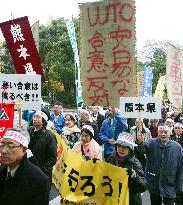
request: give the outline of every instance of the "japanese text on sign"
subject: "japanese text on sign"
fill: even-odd
[[[32,75],[18,74],[0,74],[0,100],[3,102],[11,102],[20,103],[24,104],[22,109],[40,110],[41,108],[41,76],[39,75],[34,75],[34,78],[32,78]]]
[[[156,119],[160,119],[161,117],[161,105],[162,107],[161,99],[156,97],[121,97],[120,100],[120,112],[121,116],[129,118],[143,118]]]
[[[81,19],[80,23],[81,33],[81,58],[82,69],[81,76],[83,84],[83,96],[86,104],[91,105],[96,104],[104,106],[112,105],[118,107],[119,105],[119,96],[132,96],[136,95],[136,84],[133,79],[136,79],[136,71],[134,66],[134,62],[135,28],[134,30],[135,15],[134,0],[115,0],[113,1],[96,3],[84,4],[81,5]]]
[[[182,104],[183,94],[183,51],[177,48],[172,45],[168,44],[167,61],[166,71],[167,75],[167,89],[168,97],[170,101],[175,107],[180,108],[181,108]]]
[[[98,161],[94,164],[92,160],[87,161],[83,160],[82,156],[72,150],[64,152],[62,167],[62,187],[61,194],[64,200],[81,203],[85,202],[96,203],[96,205],[110,205],[112,200],[116,204],[121,204],[128,205],[128,178],[126,172],[126,170],[101,161]],[[115,175],[111,173],[115,173]]]

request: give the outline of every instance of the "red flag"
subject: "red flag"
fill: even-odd
[[[28,17],[21,17],[23,18],[14,19],[6,22],[0,23],[0,27],[1,29],[9,49],[10,53],[12,57],[15,68],[17,73],[20,74],[32,73],[33,74],[40,74],[42,77],[42,81],[45,81],[45,78],[38,52],[35,43],[32,33],[30,25],[28,19]]]
[[[14,103],[9,104],[7,103],[0,103],[0,140],[3,137],[7,128],[13,128],[14,112]]]

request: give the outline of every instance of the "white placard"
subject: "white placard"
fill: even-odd
[[[162,102],[160,98],[156,97],[121,97],[120,100],[120,114],[122,117],[131,118],[139,118],[156,119],[160,119],[162,118],[161,114]]]
[[[14,102],[18,104],[23,104],[22,106],[22,110],[40,110],[41,108],[41,75],[21,74],[0,74],[0,101],[6,103],[10,102]]]

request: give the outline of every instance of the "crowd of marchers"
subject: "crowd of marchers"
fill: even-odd
[[[13,205],[49,205],[49,195],[52,183],[52,171],[57,159],[57,140],[56,135],[64,139],[65,143],[76,152],[81,154],[85,160],[93,160],[93,164],[100,160],[105,161],[119,167],[126,168],[128,176],[129,200],[129,205],[142,205],[142,193],[148,190],[150,194],[151,205],[183,205],[183,110],[175,110],[168,114],[164,108],[162,110],[162,118],[158,120],[157,119],[125,118],[120,116],[119,110],[113,107],[108,107],[104,115],[100,113],[98,106],[92,106],[85,109],[79,109],[77,113],[69,113],[65,114],[61,102],[54,102],[52,115],[47,109],[43,108],[39,111],[23,111],[23,127],[17,127],[15,124],[13,129],[7,129],[4,136],[0,141],[0,204]]]

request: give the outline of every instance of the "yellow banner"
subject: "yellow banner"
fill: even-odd
[[[63,154],[65,150],[69,150],[70,149],[67,145],[64,140],[58,133],[53,131],[54,130],[50,130],[55,134],[57,141],[57,161],[54,167],[53,168],[52,177],[52,181],[59,192],[61,192],[61,185],[62,177],[60,173],[61,173],[61,169]]]
[[[108,0],[110,1],[105,1],[84,3],[80,5],[80,49],[81,69],[82,95],[86,105],[100,105],[104,107],[109,106],[119,107],[119,98],[122,97],[136,96],[136,77],[135,54],[135,9],[134,0]]]
[[[62,171],[60,173],[62,180],[62,186],[61,195],[63,200],[62,204],[74,204],[79,205],[83,204],[94,205],[119,205],[117,204],[129,205],[128,177],[126,173],[126,169],[120,168],[99,160],[95,164],[92,160],[85,161],[81,155],[77,153],[73,150],[69,150],[64,152],[63,161],[61,167]],[[66,202],[67,199],[70,202]]]

